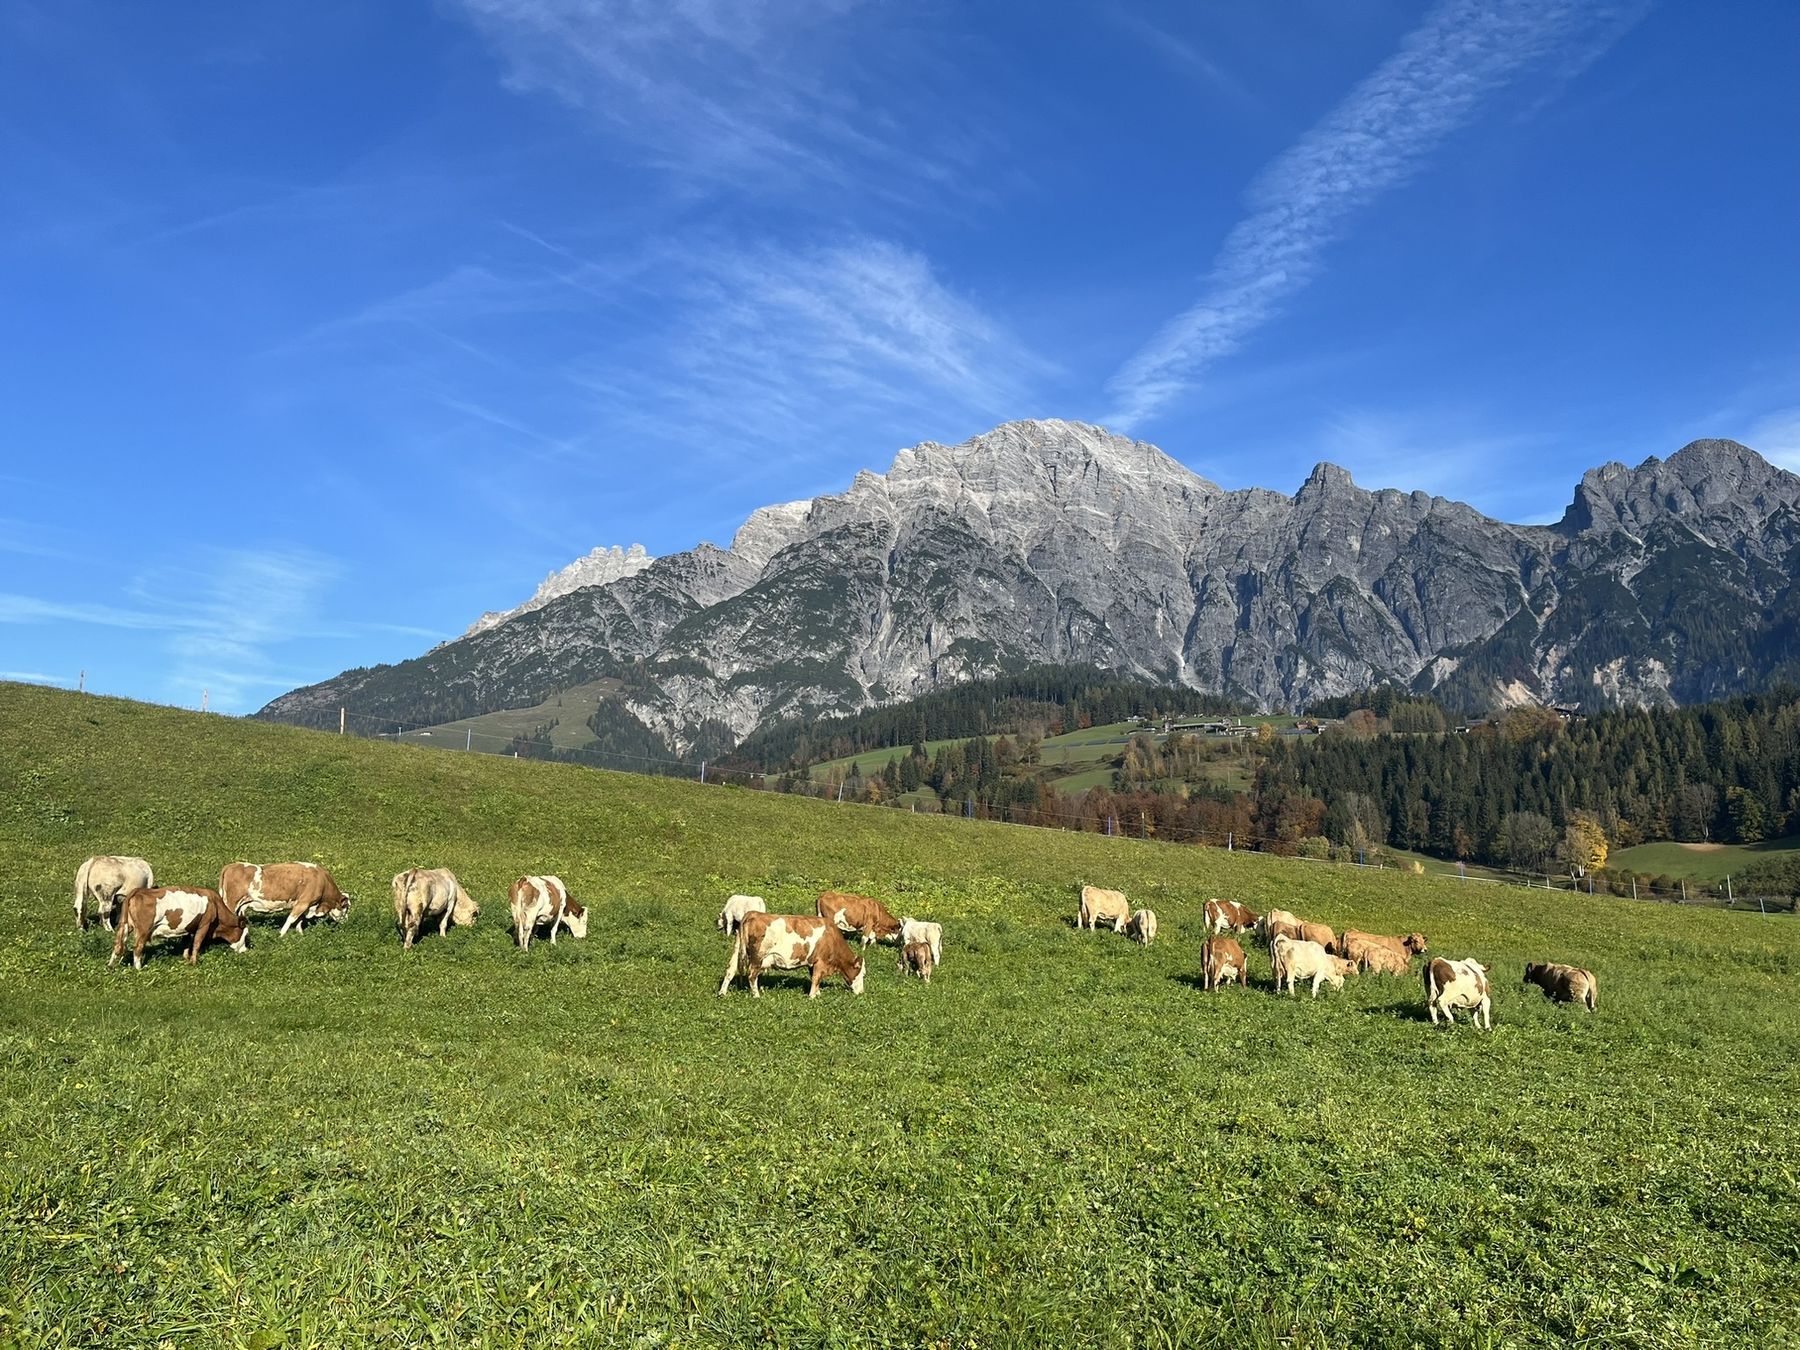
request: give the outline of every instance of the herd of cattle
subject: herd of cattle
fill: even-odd
[[[185,939],[190,964],[215,937],[237,951],[246,950],[250,917],[280,917],[282,935],[316,921],[342,922],[352,903],[328,870],[314,863],[227,864],[216,888],[156,886],[151,865],[141,858],[111,855],[88,858],[76,872],[74,902],[78,928],[87,930],[90,908],[115,936],[110,965],[119,965],[131,938],[133,967],[140,968],[152,940]],[[734,942],[719,992],[725,995],[741,972],[755,998],[763,971],[808,968],[812,998],[826,979],[840,976],[856,995],[863,992],[866,961],[845,939],[857,936],[864,952],[871,943],[890,942],[900,948],[899,969],[928,983],[942,960],[941,924],[895,915],[871,897],[829,890],[819,896],[813,915],[771,914],[761,896],[732,895],[716,923]],[[1274,989],[1292,994],[1300,983],[1342,990],[1345,977],[1362,973],[1408,975],[1413,958],[1427,953],[1426,937],[1417,932],[1395,937],[1307,922],[1280,908],[1259,915],[1238,902],[1214,899],[1205,903],[1201,969],[1204,990],[1249,980],[1244,948],[1231,934],[1255,933],[1268,943]],[[411,949],[422,926],[435,922],[439,934],[476,923],[480,907],[448,868],[413,868],[391,879],[396,924],[404,949]],[[508,892],[514,939],[524,951],[541,931],[554,943],[563,928],[577,939],[587,936],[588,914],[556,876],[529,875],[515,881]],[[1475,1024],[1491,1029],[1490,965],[1431,956],[1422,967],[1426,1004],[1432,1024],[1466,1010]],[[1151,909],[1133,909],[1120,891],[1082,886],[1076,928],[1092,932],[1102,923],[1147,945],[1157,937],[1158,918]],[[1589,970],[1555,963],[1528,963],[1523,978],[1554,1000],[1597,1009],[1597,980]]]

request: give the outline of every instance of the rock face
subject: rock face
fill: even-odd
[[[607,584],[638,573],[656,560],[639,544],[634,543],[627,550],[616,546],[595,548],[588,554],[546,577],[528,600],[509,611],[487,611],[463,634],[465,638],[484,632],[522,614],[542,607],[553,600],[582,588]]]
[[[1590,470],[1561,522],[1551,528],[1507,525],[1439,496],[1358,488],[1344,470],[1322,463],[1292,497],[1261,489],[1222,491],[1151,446],[1077,423],[1013,422],[954,448],[928,442],[900,452],[887,474],[860,473],[845,493],[755,511],[725,551],[708,545],[660,559],[625,553],[622,574],[556,592],[560,572],[523,608],[411,662],[347,674],[275,699],[260,715],[297,721],[333,721],[338,707],[415,724],[534,703],[578,682],[617,677],[623,706],[677,750],[739,738],[771,718],[851,711],[1033,663],[1085,664],[1233,695],[1267,709],[1392,681],[1432,690],[1465,708],[1534,699],[1594,703],[1690,701],[1756,685],[1794,670],[1799,480],[1731,441],[1697,441],[1669,459]]]

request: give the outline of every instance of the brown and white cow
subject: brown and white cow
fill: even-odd
[[[1128,936],[1146,946],[1153,942],[1157,934],[1158,922],[1155,912],[1143,907],[1133,912],[1128,920],[1125,930]]]
[[[149,941],[172,937],[189,939],[185,959],[195,964],[208,939],[216,935],[238,953],[247,949],[247,924],[210,888],[159,887],[135,889],[125,898],[115,932],[114,948],[108,966],[117,966],[123,958],[128,935],[134,937],[132,965],[141,970]]]
[[[1378,945],[1366,946],[1360,948],[1356,962],[1361,972],[1397,975],[1406,975],[1410,973],[1410,961],[1404,951],[1397,952],[1388,947]]]
[[[922,941],[911,941],[903,945],[899,962],[900,974],[915,974],[928,986],[931,981],[935,963],[930,943]]]
[[[234,861],[220,873],[219,890],[226,903],[242,918],[284,915],[281,934],[302,930],[306,921],[323,918],[339,924],[349,916],[351,901],[326,868],[309,862],[293,862],[262,865]]]
[[[1235,939],[1213,934],[1205,940],[1202,947],[1202,973],[1203,989],[1216,990],[1223,982],[1236,981],[1242,988],[1247,986],[1247,963],[1242,946]]]
[[[1087,885],[1081,888],[1077,927],[1093,931],[1100,922],[1111,923],[1115,932],[1123,932],[1131,914],[1129,903],[1123,892]]]
[[[1292,997],[1297,982],[1310,982],[1312,995],[1316,999],[1321,983],[1328,983],[1336,990],[1342,991],[1345,976],[1356,973],[1352,962],[1328,952],[1319,944],[1285,936],[1277,936],[1271,944],[1271,959],[1276,991],[1280,991],[1284,985]]]
[[[1251,931],[1257,927],[1260,917],[1247,907],[1237,902],[1213,898],[1206,901],[1203,912],[1207,930],[1216,934]]]
[[[850,893],[828,891],[821,894],[816,903],[817,916],[830,920],[843,934],[860,934],[862,945],[866,946],[875,941],[900,942],[903,931],[900,921],[879,902],[869,897]]]
[[[1597,978],[1587,969],[1552,963],[1526,963],[1523,983],[1536,985],[1553,1001],[1565,1003],[1578,1002],[1591,1012],[1597,1010]]]
[[[509,890],[509,903],[517,945],[523,950],[528,950],[533,934],[540,928],[548,926],[550,943],[556,943],[559,928],[567,927],[574,938],[585,938],[588,920],[585,908],[569,898],[566,886],[558,876],[532,875],[518,878]]]
[[[1336,954],[1360,963],[1364,951],[1371,947],[1385,947],[1409,963],[1412,956],[1425,953],[1428,949],[1426,938],[1422,933],[1412,932],[1401,938],[1347,929],[1341,935],[1335,948]]]
[[[903,947],[916,943],[923,942],[929,947],[933,966],[942,965],[942,927],[940,923],[905,917],[901,919],[902,928],[901,943]]]
[[[1491,1030],[1492,1020],[1488,968],[1473,960],[1452,960],[1439,957],[1428,960],[1424,970],[1424,982],[1428,1010],[1433,1026],[1438,1023],[1440,1011],[1454,1026],[1454,1010],[1470,1009],[1474,1025]]]
[[[752,913],[767,912],[767,905],[761,896],[734,894],[727,899],[715,925],[729,935],[735,933],[745,917]]]
[[[124,898],[136,889],[154,887],[153,869],[145,859],[123,855],[99,855],[86,859],[78,869],[74,884],[74,908],[79,930],[84,931],[88,928],[87,909],[90,900],[95,904],[100,921],[106,930],[111,931]]]
[[[1299,938],[1300,920],[1291,912],[1273,907],[1263,915],[1258,923],[1260,934],[1271,944],[1278,937]]]
[[[852,950],[835,922],[825,917],[758,913],[747,915],[737,934],[730,960],[718,991],[724,996],[741,968],[753,997],[760,998],[759,978],[764,969],[784,970],[810,966],[811,980],[808,998],[817,998],[821,983],[832,974],[842,976],[854,994],[861,995],[866,971],[864,958]]]
[[[451,870],[446,868],[412,869],[395,875],[392,884],[396,920],[403,939],[403,949],[411,949],[420,927],[426,920],[437,919],[440,936],[446,936],[449,926],[472,926],[478,918],[479,906],[468,894]]]

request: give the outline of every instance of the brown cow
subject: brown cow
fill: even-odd
[[[1403,952],[1396,952],[1389,947],[1377,945],[1365,945],[1360,950],[1357,965],[1362,973],[1375,973],[1397,975],[1406,975],[1410,973],[1410,962]]]
[[[904,944],[899,963],[900,974],[916,974],[925,984],[930,985],[935,964],[930,943],[922,941],[917,941]]]
[[[338,924],[348,917],[351,903],[328,870],[314,863],[296,862],[261,865],[238,862],[227,865],[220,874],[219,890],[226,904],[241,918],[285,915],[280,934],[302,929],[306,920],[324,918]]]
[[[1308,922],[1303,920],[1299,922],[1297,936],[1301,940],[1315,943],[1331,952],[1336,952],[1337,935],[1329,925]]]
[[[1428,949],[1425,936],[1417,932],[1409,933],[1403,938],[1368,933],[1347,928],[1341,936],[1334,951],[1339,955],[1360,963],[1363,951],[1372,946],[1385,947],[1410,963],[1411,956],[1425,953]]]
[[[876,900],[857,894],[829,891],[820,895],[816,904],[818,917],[830,919],[839,931],[846,934],[860,934],[863,946],[878,941],[899,942],[903,930],[901,922]]]
[[[1298,938],[1300,922],[1292,912],[1279,909],[1271,909],[1265,913],[1258,922],[1258,927],[1265,940],[1272,944],[1278,937]]]
[[[1247,964],[1242,946],[1234,939],[1216,935],[1207,937],[1202,946],[1202,977],[1204,990],[1216,990],[1223,982],[1236,981],[1242,989],[1247,983]]]
[[[217,892],[207,888],[160,887],[135,889],[126,897],[115,930],[114,949],[108,965],[117,966],[123,957],[128,934],[135,937],[132,962],[135,969],[142,968],[146,947],[151,940],[166,937],[189,938],[185,960],[193,965],[210,937],[217,935],[239,953],[247,949],[247,927],[241,917],[226,905]]]
[[[1243,932],[1255,929],[1260,918],[1256,913],[1239,902],[1216,899],[1207,900],[1203,910],[1206,928],[1212,933],[1221,934],[1229,931]]]
[[[842,975],[854,994],[861,995],[866,971],[863,958],[852,951],[834,922],[822,917],[753,913],[746,916],[737,933],[728,967],[718,992],[725,996],[741,966],[753,997],[760,998],[759,977],[764,969],[791,969],[808,965],[812,971],[808,998],[816,998],[822,981],[831,975]]]
[[[1524,969],[1524,983],[1537,985],[1548,998],[1560,1003],[1581,1002],[1590,1012],[1597,1010],[1597,978],[1587,969],[1552,963],[1528,963]]]

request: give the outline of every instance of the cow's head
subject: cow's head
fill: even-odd
[[[563,922],[573,937],[585,939],[588,929],[588,910],[572,902],[566,902],[563,913]]]
[[[324,910],[324,915],[331,923],[342,923],[348,918],[351,906],[350,896],[343,896],[338,903],[329,906]]]
[[[1354,962],[1345,958],[1333,958],[1337,969],[1341,976],[1351,976],[1358,973],[1358,968]]]
[[[1402,945],[1413,955],[1422,954],[1428,950],[1426,938],[1422,933],[1414,932],[1408,934],[1402,941]]]
[[[1527,962],[1524,968],[1523,983],[1533,983],[1542,975],[1544,968],[1543,963],[1531,963]]]
[[[249,928],[247,924],[241,926],[236,939],[229,942],[230,950],[241,953],[247,951],[248,947]]]
[[[451,921],[458,926],[472,926],[477,920],[480,912],[478,903],[459,887],[452,908]]]

